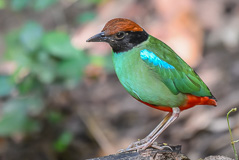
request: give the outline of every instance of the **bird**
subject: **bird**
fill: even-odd
[[[88,42],[106,42],[111,46],[113,63],[116,74],[120,82],[130,95],[140,102],[148,106],[159,110],[169,112],[164,118],[148,136],[131,144],[126,149],[120,150],[123,152],[144,150],[150,147],[153,147],[154,142],[170,124],[176,120],[179,116],[180,112],[198,105],[206,105],[217,106],[217,101],[207,86],[193,69],[165,43],[149,34],[138,24],[131,20],[123,18],[114,18],[106,23],[101,32],[86,40]]]

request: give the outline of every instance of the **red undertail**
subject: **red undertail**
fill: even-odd
[[[187,100],[185,104],[181,106],[179,106],[179,107],[181,111],[194,107],[196,105],[211,105],[216,106],[217,104],[216,100],[212,99],[211,99],[208,97],[199,97],[194,95],[188,94],[187,95]],[[163,111],[172,112],[172,107],[166,106],[157,106],[150,104],[147,103],[140,100],[139,101],[153,108],[158,109]]]

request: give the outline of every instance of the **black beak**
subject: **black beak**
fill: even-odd
[[[93,36],[87,40],[85,41],[88,42],[107,42],[108,41],[108,37],[105,36],[104,32],[102,32]]]

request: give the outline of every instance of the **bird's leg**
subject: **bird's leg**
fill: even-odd
[[[172,112],[171,112],[167,114],[164,118],[156,127],[153,131],[151,131],[149,135],[148,135],[143,139],[142,140],[146,141],[146,142],[150,140],[160,129],[169,119],[172,115]]]
[[[160,129],[168,120],[172,115],[172,112],[171,112],[169,113],[168,113],[160,123],[156,126],[154,130],[149,133],[151,134],[149,134],[144,138],[140,140],[129,145],[128,148],[134,148],[132,147],[137,146],[145,143],[151,139]]]
[[[181,110],[177,107],[173,107],[175,108],[172,108],[173,112],[168,113],[160,124],[147,136],[143,139],[134,143],[132,143],[129,147],[124,150],[119,151],[122,152],[123,152],[135,150],[143,150],[147,148],[153,144],[153,143],[158,137],[172,122],[178,118],[180,111]],[[163,146],[162,148],[164,148]]]
[[[144,144],[143,145],[145,146],[141,149],[143,150],[147,148],[148,147],[153,144],[153,143],[164,130],[174,121],[178,118],[180,113],[180,109],[178,107],[174,107],[173,110],[172,116],[171,116],[165,124],[165,125],[162,126],[159,131],[157,131],[153,137],[148,141]]]

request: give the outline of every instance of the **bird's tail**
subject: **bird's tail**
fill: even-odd
[[[217,104],[216,100],[214,96],[212,97],[204,96],[206,97],[200,97],[193,95],[189,95],[191,94],[187,95],[188,99],[188,102],[186,102],[190,104],[191,103],[197,105],[210,105],[217,106]]]
[[[208,97],[208,101],[206,98],[205,100],[204,104],[205,102],[205,105],[210,105],[217,106],[217,102],[215,98],[212,99]]]
[[[208,105],[217,106],[217,103],[215,99],[212,99],[206,96],[207,97],[199,97],[194,95],[188,94],[187,96],[187,100],[185,104],[179,107],[181,111],[182,110],[185,110],[190,108],[196,105]]]

